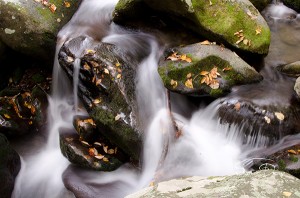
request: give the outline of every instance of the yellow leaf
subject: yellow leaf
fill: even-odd
[[[286,197],[289,197],[293,194],[290,192],[283,192],[282,195]]]
[[[8,119],[12,118],[7,114],[4,114],[4,117]]]
[[[205,81],[206,83],[206,80],[207,76],[205,76],[201,79],[200,83],[203,84]]]
[[[105,162],[109,162],[108,158],[104,157],[102,160]]]
[[[68,2],[66,1],[65,1],[64,2],[64,6],[68,8],[72,5]]]
[[[171,78],[170,84],[173,88],[174,90],[176,88],[178,84],[177,81],[176,81],[172,79]]]
[[[217,78],[218,74],[217,70],[219,69],[216,67],[214,67],[210,72],[210,76],[213,78]]]
[[[96,52],[96,51],[91,49],[87,49],[86,52],[88,54],[95,54]]]
[[[121,66],[122,65],[118,62],[114,65],[117,67]]]
[[[297,152],[295,150],[291,149],[287,151],[288,153],[297,155]]]
[[[184,54],[180,56],[180,59],[184,61],[184,59],[185,61],[187,57],[186,54]]]
[[[264,118],[267,123],[270,124],[271,120],[269,117],[265,116]]]
[[[201,70],[200,75],[204,76],[210,73],[207,71],[202,71]]]
[[[189,63],[193,62],[191,61],[193,60],[189,57],[187,57],[185,61]]]
[[[84,67],[85,70],[90,70],[91,69],[89,65],[86,63],[85,63],[83,67]]]
[[[193,87],[192,79],[189,79],[185,82],[185,86],[192,89]]]
[[[117,79],[120,79],[121,78],[121,74],[118,74],[117,77]]]
[[[71,63],[69,62],[74,62],[74,58],[73,58],[69,56],[67,58],[67,62],[68,62]]]
[[[106,154],[108,151],[108,146],[103,146],[103,149]]]
[[[192,73],[188,73],[186,77],[188,79],[192,77]]]
[[[210,41],[206,40],[199,43],[202,45],[210,45],[212,43]]]
[[[108,152],[108,154],[114,154],[114,149],[109,149]]]
[[[257,27],[255,31],[256,35],[262,34],[261,33],[262,31],[260,27]]]
[[[117,121],[121,118],[120,114],[117,114],[115,117],[115,121]]]
[[[285,117],[284,114],[283,114],[280,112],[276,112],[274,113],[278,120],[283,121]]]
[[[226,67],[222,69],[223,72],[231,70],[233,68],[227,67]]]
[[[85,118],[84,123],[88,123],[95,126],[96,125],[93,119],[91,118],[87,119],[86,120]]]
[[[104,73],[109,74],[109,71],[106,67],[104,70]]]
[[[97,104],[101,103],[101,99],[96,99],[92,102],[95,104]]]

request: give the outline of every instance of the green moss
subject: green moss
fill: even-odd
[[[209,5],[209,1],[202,1],[192,0],[193,6],[195,10],[197,20],[201,23],[200,25],[209,32],[215,32],[219,36],[224,38],[227,42],[233,45],[239,38],[234,35],[235,32],[242,30],[245,38],[251,41],[251,46],[246,45],[241,42],[238,46],[239,49],[257,52],[265,55],[268,51],[270,40],[270,31],[268,26],[264,27],[257,27],[256,20],[252,20],[238,4],[227,1],[212,0],[212,6]],[[251,7],[248,7],[253,15],[257,15],[259,14],[256,9],[251,9]],[[257,36],[255,31],[257,28],[261,28],[261,34]]]
[[[293,155],[292,154],[289,158],[289,160],[295,163],[298,162],[299,159],[297,159],[299,158]]]
[[[210,93],[209,94],[210,96],[218,98],[219,97],[224,95],[224,91],[221,89],[211,89]]]
[[[285,161],[281,159],[281,160],[278,161],[278,166],[279,170],[283,171],[284,170],[286,169],[286,165]]]

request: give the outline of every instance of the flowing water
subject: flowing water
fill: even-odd
[[[64,42],[78,36],[86,36],[96,41],[102,41],[109,42],[129,50],[131,54],[145,53],[149,55],[139,65],[136,78],[136,95],[144,137],[142,165],[140,170],[127,163],[115,171],[107,173],[84,170],[73,166],[61,155],[59,144],[59,129],[63,127],[72,129],[72,116],[87,113],[80,108],[80,102],[77,97],[78,68],[74,70],[73,87],[60,68],[56,57],[54,62],[52,94],[49,98],[49,108],[48,133],[44,135],[37,135],[21,146],[16,146],[16,150],[20,153],[22,160],[22,167],[16,181],[13,197],[36,198],[46,198],[75,197],[64,187],[63,180],[68,188],[72,188],[76,197],[123,197],[142,188],[147,186],[151,183],[182,176],[201,175],[205,176],[235,174],[247,171],[244,162],[252,161],[246,154],[262,148],[267,152],[271,152],[283,147],[300,138],[296,137],[287,137],[272,147],[265,149],[265,145],[255,144],[247,145],[242,142],[242,132],[233,126],[221,125],[215,115],[218,108],[218,100],[205,107],[194,109],[191,116],[185,116],[185,111],[191,107],[181,96],[175,95],[171,97],[172,101],[173,116],[179,124],[180,131],[179,138],[175,138],[175,133],[170,116],[167,92],[163,85],[157,72],[157,63],[164,49],[156,40],[154,36],[145,33],[131,32],[111,23],[111,13],[118,0],[84,0],[80,7],[71,20],[58,34],[57,52]],[[297,30],[298,26],[298,14],[281,5],[275,5],[266,11],[271,20],[272,38],[270,54],[266,59],[266,65],[274,66],[296,60],[296,55],[300,48],[295,42],[300,40]],[[76,56],[79,57],[85,47],[84,43],[78,47]],[[292,24],[286,16],[290,14],[297,16]],[[289,28],[288,36],[281,35]],[[79,66],[79,61],[77,57],[75,65]],[[280,77],[281,81],[286,81],[284,77]],[[271,91],[268,97],[272,96]],[[239,92],[243,92],[242,87]]]

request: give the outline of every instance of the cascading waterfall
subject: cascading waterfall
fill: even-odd
[[[137,170],[129,164],[124,165],[115,171],[107,173],[83,170],[76,168],[70,173],[74,179],[79,182],[78,187],[82,191],[74,194],[78,197],[121,197],[147,186],[152,182],[183,176],[200,175],[220,175],[233,174],[245,172],[243,161],[248,158],[243,153],[246,149],[248,154],[252,149],[257,149],[261,145],[243,145],[240,131],[233,126],[225,125],[220,125],[215,115],[218,107],[218,101],[214,102],[207,107],[198,109],[189,120],[179,113],[169,112],[167,92],[163,85],[157,72],[157,63],[163,49],[152,36],[142,33],[133,34],[111,23],[110,15],[117,0],[104,1],[94,0],[84,0],[79,9],[68,24],[58,34],[59,40],[57,48],[57,52],[65,41],[78,36],[86,36],[95,40],[95,42],[100,40],[129,48],[128,43],[132,45],[132,54],[143,49],[150,54],[139,65],[136,78],[136,90],[138,106],[143,126],[144,140],[141,172]],[[18,150],[22,158],[22,168],[17,178],[13,196],[15,198],[25,197],[40,198],[73,197],[72,193],[68,192],[64,187],[61,177],[67,174],[71,169],[66,170],[69,163],[61,154],[59,146],[59,129],[63,127],[72,129],[73,115],[85,114],[85,112],[78,109],[77,88],[79,68],[74,69],[73,88],[60,68],[56,56],[53,73],[53,91],[49,99],[49,127],[47,137],[44,139],[39,136],[30,141],[25,147],[30,147],[30,152]],[[180,132],[174,129],[172,119],[179,123]],[[146,49],[138,42],[133,42],[137,39],[145,38],[143,45],[147,45]],[[75,55],[79,57],[84,47],[84,43]],[[76,57],[77,67],[80,60]]]

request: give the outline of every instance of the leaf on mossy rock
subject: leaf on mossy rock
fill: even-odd
[[[178,82],[172,79],[171,78],[170,84],[173,88],[174,89],[177,87],[178,83]]]
[[[193,88],[193,84],[192,79],[188,79],[185,83],[185,86],[191,89]]]

